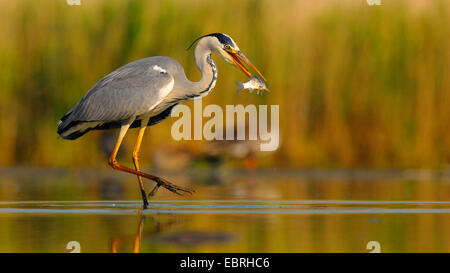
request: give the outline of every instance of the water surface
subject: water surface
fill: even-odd
[[[370,252],[365,248],[369,241],[379,241],[382,252],[450,252],[450,180],[443,176],[436,176],[420,172],[331,172],[315,171],[263,172],[244,172],[222,173],[205,171],[194,174],[169,173],[163,175],[173,182],[196,189],[196,193],[191,196],[180,197],[161,189],[147,210],[142,209],[136,178],[107,170],[70,172],[62,170],[34,170],[2,169],[0,173],[0,252],[69,252],[66,245],[72,241],[79,242],[82,252],[308,252]],[[151,181],[146,188],[151,189]]]

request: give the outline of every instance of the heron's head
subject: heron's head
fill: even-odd
[[[256,72],[261,78],[265,80],[264,76],[260,72],[240,50],[237,45],[231,37],[225,34],[221,33],[213,33],[201,37],[197,39],[193,42],[189,48],[193,46],[198,40],[198,45],[202,44],[208,48],[211,52],[216,54],[222,57],[226,62],[239,68],[250,78],[253,74],[247,69],[246,65]]]

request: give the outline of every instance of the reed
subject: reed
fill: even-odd
[[[204,104],[280,104],[281,146],[277,151],[261,158],[261,166],[298,167],[358,167],[401,168],[406,167],[443,168],[450,160],[450,82],[448,75],[450,64],[450,8],[446,1],[397,1],[377,7],[367,5],[365,1],[322,1],[319,5],[306,1],[212,1],[202,0],[138,1],[82,0],[82,6],[68,6],[65,1],[0,1],[0,165],[74,166],[97,166],[104,163],[104,156],[98,148],[99,132],[93,132],[74,142],[57,139],[56,122],[99,79],[116,68],[130,61],[153,55],[171,56],[181,63],[192,80],[200,79],[191,56],[185,49],[197,36],[212,32],[224,32],[231,35],[250,59],[263,71],[272,92],[263,96],[236,94],[234,80],[245,80],[241,73],[218,60],[219,80],[214,92],[204,100]],[[202,143],[177,143],[170,138],[170,126],[174,120],[170,119],[148,130],[142,152],[148,156],[159,144],[188,145],[192,150],[201,150]],[[130,147],[136,134],[129,135]]]

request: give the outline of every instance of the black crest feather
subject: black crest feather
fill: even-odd
[[[233,41],[232,40],[229,36],[222,33],[212,33],[200,37],[194,40],[191,44],[187,49],[188,50],[198,41],[202,38],[212,36],[212,37],[216,37],[222,44],[229,44],[229,45],[234,47],[235,46]]]

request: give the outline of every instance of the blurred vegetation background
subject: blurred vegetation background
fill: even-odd
[[[68,6],[65,0],[51,1],[14,0],[0,2],[0,165],[67,166],[106,166],[105,155],[98,145],[105,132],[92,132],[74,142],[57,139],[56,128],[58,119],[77,102],[93,84],[118,67],[137,59],[157,55],[169,56],[181,62],[190,80],[199,80],[200,76],[193,61],[192,51],[186,51],[186,47],[198,36],[213,32],[224,32],[233,37],[242,50],[265,75],[272,92],[259,96],[235,92],[235,80],[244,81],[245,75],[216,58],[220,75],[215,90],[203,100],[203,104],[280,104],[280,146],[277,151],[258,157],[259,167],[392,168],[445,168],[450,161],[450,5],[445,1],[382,1],[382,6],[369,6],[365,0],[351,1],[292,1],[288,0],[220,1],[195,0],[141,1],[81,0],[81,6]],[[175,119],[170,118],[147,131],[142,150],[143,164],[162,145],[179,146],[200,154],[206,141],[174,141],[170,135],[170,128]],[[125,145],[130,153],[137,133],[132,131],[127,137]],[[131,155],[124,160],[130,162]]]

